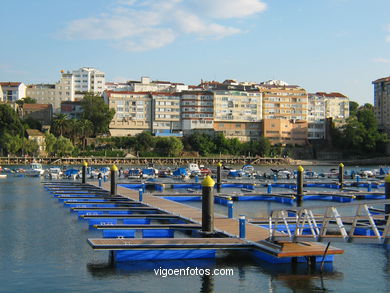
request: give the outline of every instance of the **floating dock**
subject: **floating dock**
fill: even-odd
[[[214,256],[217,249],[227,250],[234,249],[246,250],[252,252],[255,256],[272,263],[307,262],[308,258],[315,261],[332,261],[335,254],[342,254],[343,250],[331,247],[327,250],[324,244],[309,242],[289,242],[285,241],[273,242],[268,241],[271,232],[266,228],[245,222],[246,238],[239,238],[239,219],[230,219],[225,216],[216,214],[214,220],[214,229],[219,238],[157,238],[152,240],[148,239],[89,239],[88,243],[96,250],[107,250],[112,251],[116,261],[148,259],[196,258],[208,256]],[[161,220],[176,219],[184,221],[187,225],[198,225],[195,227],[177,226],[182,229],[193,230],[201,225],[202,217],[202,210],[147,193],[143,197],[142,204],[154,209],[160,214],[141,214],[119,215],[111,214],[89,215],[81,215],[85,219],[103,219],[103,224],[95,224],[94,228],[105,230],[112,228],[120,230],[125,228],[137,230],[155,229],[160,230],[176,228],[173,226],[157,226],[144,229],[140,226],[126,226],[120,223],[104,222],[108,219],[122,220],[127,219],[134,219]],[[138,202],[138,192],[118,185],[118,195],[133,202]],[[102,185],[102,190],[108,190],[109,182]],[[209,252],[199,254],[198,247]],[[178,250],[187,252],[178,254]]]

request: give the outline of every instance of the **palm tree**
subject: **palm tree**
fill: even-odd
[[[84,150],[85,149],[87,140],[86,139],[86,138],[91,136],[94,132],[94,128],[93,124],[90,120],[84,119],[80,120],[78,120],[77,125],[79,135],[82,140],[82,145]]]
[[[63,136],[67,130],[69,126],[68,120],[69,122],[68,116],[65,114],[56,114],[52,122],[52,132],[58,136]]]

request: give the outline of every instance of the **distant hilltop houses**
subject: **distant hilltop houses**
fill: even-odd
[[[329,93],[323,92],[309,93],[303,88],[297,85],[292,85],[280,80],[271,80],[263,82],[241,82],[231,79],[222,82],[201,80],[200,84],[194,85],[167,81],[153,80],[148,77],[141,77],[140,81],[116,82],[106,82],[104,72],[91,67],[84,67],[73,71],[61,71],[59,81],[54,84],[34,84],[26,85],[21,82],[0,82],[0,101],[9,103],[17,108],[16,102],[28,96],[37,101],[37,105],[22,104],[18,114],[35,118],[45,123],[50,123],[52,115],[61,113],[73,118],[80,118],[83,112],[80,102],[85,93],[91,92],[102,97],[107,105],[115,111],[115,115],[110,124],[110,135],[115,136],[130,136],[145,131],[149,131],[158,136],[177,136],[188,135],[195,132],[203,132],[211,134],[221,132],[228,138],[236,138],[242,141],[256,140],[262,136],[268,138],[272,144],[306,145],[310,140],[322,140],[327,138],[330,124],[342,125],[349,116],[349,98],[341,93],[333,92]],[[375,108],[379,123],[386,129],[390,129],[390,123],[388,117],[390,113],[390,77],[379,79],[373,82],[375,90]]]

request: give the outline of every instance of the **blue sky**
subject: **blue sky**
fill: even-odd
[[[216,80],[233,79],[259,82],[271,79],[281,79],[288,83],[301,85],[309,91],[338,91],[361,103],[373,101],[372,80],[390,75],[390,0],[176,0],[69,0],[65,1],[41,0],[2,1],[2,15],[0,19],[0,31],[2,38],[0,65],[0,81],[22,81],[26,83],[54,82],[58,80],[60,70],[73,70],[85,66],[95,67],[105,72],[108,81],[138,80],[142,76],[149,76],[154,79],[197,84],[202,80]]]

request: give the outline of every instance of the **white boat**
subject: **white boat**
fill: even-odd
[[[0,174],[0,179],[2,179],[7,178],[7,174]]]
[[[42,164],[38,163],[31,163],[30,166],[30,168],[25,170],[25,174],[26,176],[37,177],[44,175],[45,171],[42,167]]]
[[[47,176],[48,178],[56,180],[56,179],[60,179],[63,173],[60,168],[56,167],[54,168],[49,168],[48,173],[47,171]]]
[[[188,173],[192,175],[192,176],[201,175],[201,171],[198,165],[199,164],[194,163],[190,163],[188,166]]]

